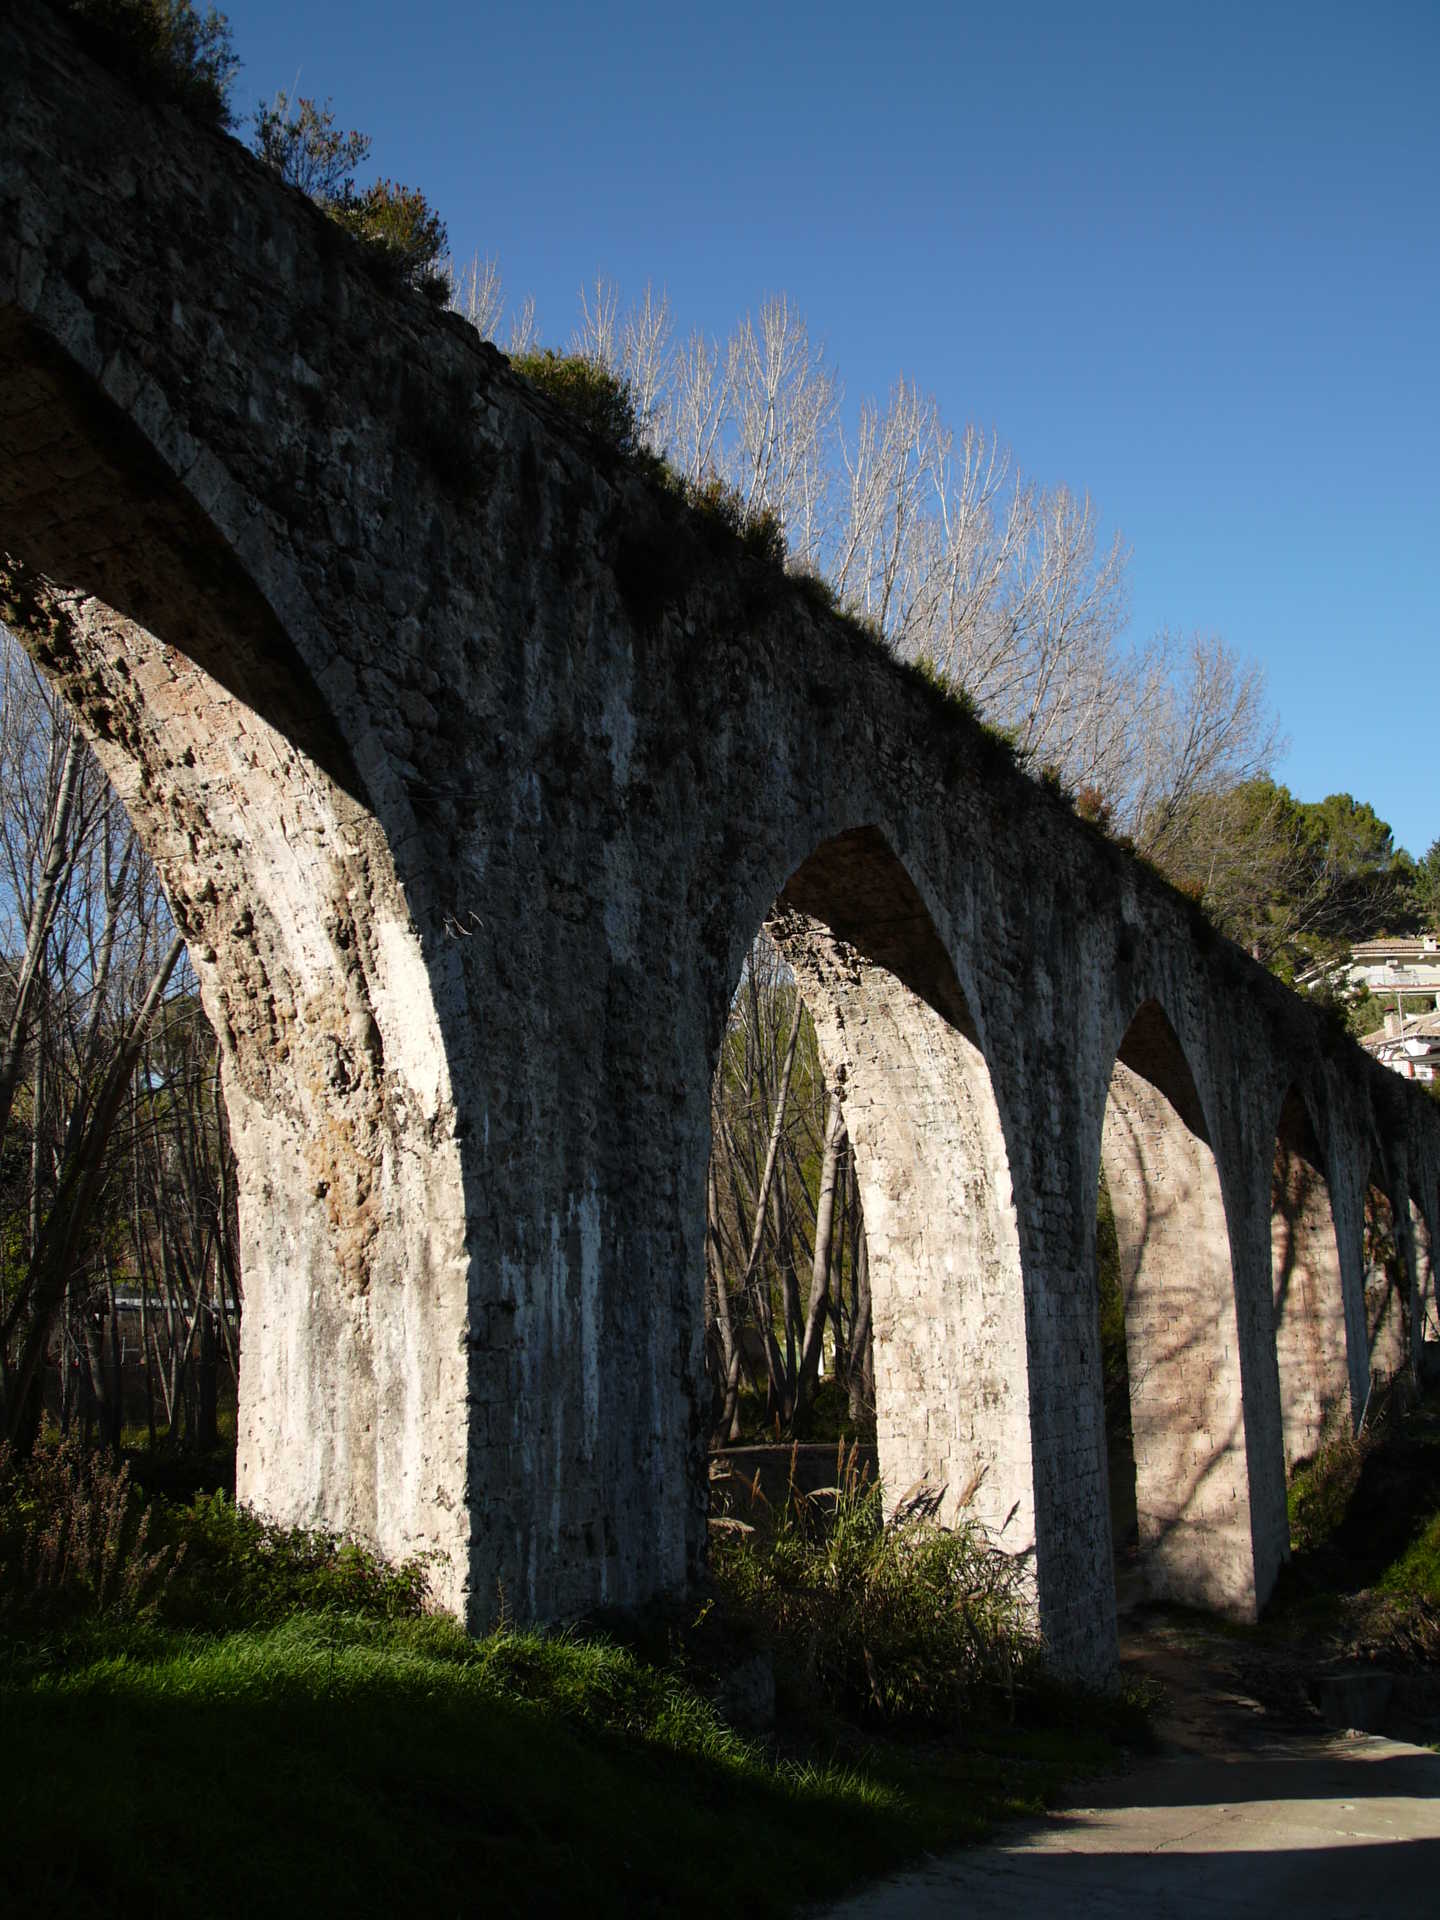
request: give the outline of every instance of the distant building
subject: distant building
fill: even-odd
[[[1428,1002],[1440,992],[1440,935],[1430,933],[1418,936],[1377,938],[1355,945],[1345,974],[1353,989],[1367,989],[1373,995],[1396,994],[1396,1011],[1403,1015],[1405,995],[1424,996]]]
[[[1363,1037],[1361,1044],[1378,1060],[1406,1078],[1421,1081],[1434,1081],[1440,1074],[1440,1012],[1431,1012],[1409,1017],[1397,1012],[1386,1014],[1384,1028]]]

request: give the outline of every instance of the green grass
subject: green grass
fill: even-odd
[[[126,1471],[74,1444],[0,1464],[0,1801],[7,1808],[6,1909],[84,1916],[202,1910],[217,1915],[437,1912],[781,1915],[929,1850],[981,1837],[1002,1816],[1035,1811],[1077,1772],[1112,1764],[1133,1730],[1123,1711],[1031,1676],[1021,1708],[975,1672],[950,1685],[943,1663],[975,1645],[973,1550],[903,1533],[885,1556],[871,1496],[859,1488],[833,1548],[797,1513],[778,1567],[764,1603],[727,1588],[622,1625],[627,1635],[501,1631],[474,1642],[449,1618],[424,1613],[424,1565],[388,1566],[352,1542],[264,1524],[215,1492],[183,1505],[137,1488]],[[780,1718],[763,1744],[734,1731],[711,1703],[714,1683],[762,1644],[775,1646]],[[791,1642],[799,1624],[836,1644],[854,1621],[883,1686],[877,1701],[856,1692],[855,1664],[811,1659]],[[923,1546],[930,1570],[905,1605],[903,1571]]]
[[[1440,1512],[1436,1512],[1429,1520],[1415,1540],[1383,1573],[1377,1585],[1385,1592],[1413,1598],[1433,1608],[1440,1608]]]
[[[852,1454],[838,1459],[835,1490],[808,1497],[793,1486],[772,1532],[722,1537],[712,1549],[712,1567],[721,1594],[733,1615],[756,1622],[784,1665],[833,1708],[857,1721],[946,1727],[977,1708],[1013,1718],[1016,1694],[1032,1692],[1043,1671],[1043,1650],[1026,1602],[1022,1567],[989,1547],[979,1527],[943,1528],[920,1509],[886,1524],[881,1492]]]
[[[1287,1489],[1287,1506],[1292,1550],[1298,1555],[1324,1549],[1345,1521],[1351,1507],[1369,1443],[1364,1438],[1347,1435],[1329,1440],[1312,1458],[1296,1466]]]
[[[1291,1639],[1313,1639],[1364,1661],[1440,1663],[1440,1398],[1433,1396],[1405,1412],[1392,1411],[1378,1432],[1335,1438],[1293,1471],[1288,1494],[1293,1556],[1266,1616],[1266,1627]]]
[[[778,1759],[732,1733],[685,1683],[607,1642],[504,1632],[475,1643],[442,1618],[386,1623],[336,1614],[295,1617],[273,1628],[210,1636],[114,1625],[10,1646],[0,1672],[0,1781],[11,1837],[6,1852],[7,1902],[17,1911],[118,1915],[166,1910],[217,1914],[404,1912],[422,1905],[443,1913],[780,1915],[929,1848],[979,1837],[998,1816],[1037,1809],[1078,1761],[1112,1757],[1097,1740],[1004,1733],[939,1750],[868,1749],[845,1761]]]

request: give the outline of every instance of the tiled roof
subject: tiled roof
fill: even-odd
[[[1377,959],[1402,957],[1416,959],[1431,957],[1440,962],[1440,933],[1427,936],[1432,943],[1428,948],[1425,944],[1425,937],[1408,937],[1380,938],[1356,943],[1351,950],[1352,960],[1357,962],[1367,958]]]
[[[1440,1040],[1440,1010],[1424,1014],[1407,1017],[1395,1033],[1388,1032],[1384,1027],[1361,1038],[1361,1045],[1373,1051],[1388,1041],[1392,1043],[1412,1039]]]

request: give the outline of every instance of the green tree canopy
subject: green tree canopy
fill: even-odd
[[[1440,930],[1440,838],[1436,838],[1422,860],[1416,864],[1412,884],[1412,896],[1417,917],[1428,931]]]
[[[1415,919],[1414,863],[1394,846],[1392,830],[1369,805],[1341,792],[1314,803],[1299,802],[1285,786],[1263,777],[1193,798],[1169,841],[1164,868],[1178,886],[1200,898],[1221,929],[1281,975],[1291,979],[1307,967],[1340,956],[1353,942],[1410,926]]]

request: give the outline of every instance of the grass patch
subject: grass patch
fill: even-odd
[[[159,1897],[175,1910],[226,1914],[394,1912],[422,1902],[447,1913],[783,1912],[800,1896],[829,1891],[895,1857],[898,1833],[920,1836],[888,1790],[839,1769],[769,1766],[699,1702],[616,1648],[505,1634],[477,1644],[434,1620],[387,1626],[335,1616],[217,1637],[156,1636],[116,1647],[70,1645],[54,1663],[12,1655],[2,1681],[5,1798],[16,1840],[7,1850],[7,1883],[18,1910],[111,1915],[152,1911]]]
[[[551,348],[538,348],[511,358],[514,370],[567,411],[579,423],[625,459],[638,459],[642,454],[641,435],[633,395],[628,383],[594,360],[582,354],[562,354]]]
[[[132,1481],[130,1467],[74,1439],[21,1461],[0,1446],[0,1623],[21,1631],[68,1629],[81,1622],[154,1622],[219,1629],[276,1622],[294,1611],[346,1611],[383,1620],[417,1617],[424,1609],[428,1574],[419,1559],[392,1565],[358,1544],[329,1533],[267,1524],[220,1492],[195,1494],[188,1505],[147,1494]]]
[[[1381,1663],[1440,1663],[1440,1400],[1433,1396],[1406,1411],[1393,1407],[1378,1430],[1335,1439],[1293,1471],[1288,1495],[1293,1556],[1267,1615],[1267,1625],[1290,1639],[1314,1637],[1356,1658]]]
[[[567,411],[588,432],[690,510],[706,533],[779,573],[784,570],[787,550],[783,526],[778,516],[767,507],[751,508],[738,490],[713,471],[698,481],[683,477],[644,444],[643,428],[629,383],[589,356],[538,348],[512,358],[512,368]]]
[[[442,305],[449,294],[449,281],[437,266],[448,246],[446,226],[420,190],[383,178],[365,189],[322,204],[326,215],[363,245],[365,256],[398,284],[416,289],[434,304]]]
[[[1429,1519],[1416,1539],[1385,1571],[1378,1584],[1383,1591],[1418,1600],[1432,1608],[1440,1609],[1440,1511]]]
[[[714,1577],[732,1612],[757,1621],[775,1647],[782,1670],[854,1719],[913,1725],[954,1724],[966,1710],[985,1709],[1013,1718],[1016,1691],[1042,1669],[1040,1640],[1028,1621],[1022,1564],[988,1546],[979,1527],[943,1528],[920,1505],[886,1525],[880,1488],[857,1469],[853,1450],[847,1465],[837,1461],[837,1485],[824,1496],[802,1494],[794,1486],[767,1542],[755,1534],[724,1534],[712,1555]]]
[[[1292,1552],[1299,1556],[1322,1551],[1345,1522],[1350,1511],[1370,1442],[1368,1436],[1343,1434],[1326,1443],[1311,1459],[1297,1464],[1286,1492]]]
[[[1115,1763],[1117,1731],[1079,1695],[1036,1678],[1030,1713],[989,1712],[1004,1690],[941,1672],[961,1644],[953,1620],[939,1637],[922,1620],[939,1596],[953,1601],[960,1552],[911,1528],[884,1529],[864,1488],[826,1533],[807,1509],[758,1599],[737,1578],[671,1613],[678,1622],[645,1651],[604,1634],[501,1631],[475,1642],[448,1618],[424,1612],[424,1566],[387,1567],[352,1542],[266,1525],[214,1492],[181,1504],[144,1495],[123,1470],[67,1448],[0,1475],[1,1588],[11,1628],[0,1655],[0,1791],[10,1815],[6,1892],[15,1909],[85,1916],[200,1910],[219,1915],[395,1912],[423,1903],[445,1913],[783,1915],[932,1849],[982,1837],[1000,1817],[1039,1810],[1074,1773]],[[763,1742],[737,1733],[713,1703],[695,1635],[714,1619],[745,1653],[773,1644],[787,1707]],[[84,1573],[37,1591],[25,1547],[52,1531],[55,1515],[113,1542],[117,1570],[145,1564],[145,1579],[104,1586]],[[797,1655],[799,1611],[834,1644],[858,1598],[864,1630],[860,1669]],[[879,1706],[855,1674],[880,1675]]]
[[[17,1910],[118,1915],[168,1908],[228,1914],[398,1912],[422,1902],[446,1913],[782,1915],[930,1848],[980,1837],[998,1817],[1038,1810],[1080,1759],[1099,1765],[1113,1756],[1100,1741],[994,1732],[940,1749],[871,1746],[842,1756],[781,1756],[733,1733],[682,1679],[607,1641],[503,1632],[474,1643],[446,1619],[381,1621],[301,1614],[271,1628],[210,1635],[92,1623],[64,1638],[12,1643],[0,1669],[1,1787],[11,1819],[6,1885]]]

